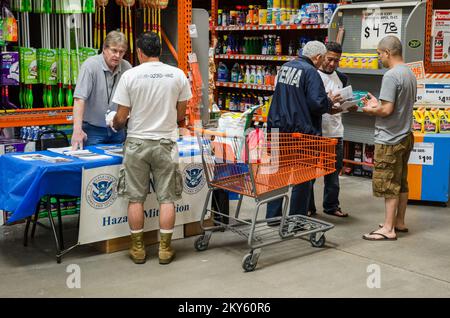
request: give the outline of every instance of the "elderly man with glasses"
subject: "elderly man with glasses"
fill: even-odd
[[[74,150],[81,149],[85,146],[99,144],[113,144],[125,142],[125,130],[114,131],[106,125],[105,115],[109,113],[113,114],[117,109],[117,104],[112,101],[116,87],[123,73],[132,67],[130,63],[123,58],[127,50],[128,44],[124,34],[116,31],[109,32],[104,41],[102,53],[96,56],[91,57],[86,60],[81,67],[78,77],[76,87],[74,93],[74,98],[72,147]]]

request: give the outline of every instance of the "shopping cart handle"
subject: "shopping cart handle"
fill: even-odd
[[[211,130],[200,128],[198,128],[194,127],[193,130],[202,135],[206,135],[224,137],[233,137],[235,136],[228,135],[224,132],[220,131]]]

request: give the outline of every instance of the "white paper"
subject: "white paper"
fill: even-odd
[[[353,97],[353,93],[352,86],[350,85],[342,89],[338,90],[334,92],[334,95],[340,94],[343,99],[346,100],[351,100]]]
[[[338,107],[343,110],[341,111],[348,111],[349,108],[356,106],[359,102],[361,100],[350,100],[352,101],[347,101],[343,103]]]
[[[393,35],[401,39],[402,23],[402,8],[390,9],[381,9],[377,6],[372,9],[364,10],[362,15],[361,38],[361,49],[376,49],[380,40],[386,36]]]
[[[66,152],[71,151],[72,147],[70,145],[69,147],[53,148],[49,148],[46,150],[53,152],[61,154],[65,154]]]

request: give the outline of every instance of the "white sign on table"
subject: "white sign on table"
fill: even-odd
[[[393,35],[401,39],[402,27],[402,9],[382,9],[378,8],[364,10],[362,14],[361,41],[361,49],[376,49],[380,40],[386,36]]]
[[[117,194],[117,182],[121,165],[115,165],[83,170],[82,180],[81,209],[79,233],[79,243],[84,244],[106,240],[129,235],[129,227],[127,217],[127,201]],[[199,160],[184,162],[180,161],[180,169],[183,179],[183,190],[182,199],[175,202],[176,220],[175,225],[179,225],[199,221],[208,189],[202,164]],[[144,204],[145,216],[145,224],[144,231],[149,231],[159,229],[159,207],[154,190],[151,183],[150,191]]]
[[[433,165],[434,163],[434,143],[422,143],[416,142],[415,144],[414,142],[414,147],[411,152],[408,164],[427,165]]]

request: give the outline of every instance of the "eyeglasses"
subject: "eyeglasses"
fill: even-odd
[[[121,56],[125,55],[126,51],[127,50],[121,50],[114,48],[108,47],[108,49],[111,53],[113,55],[117,55]]]

